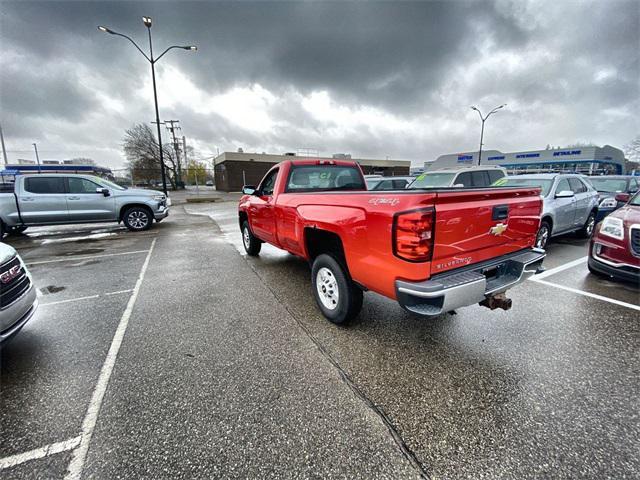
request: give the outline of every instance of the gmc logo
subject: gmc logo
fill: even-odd
[[[1,273],[0,276],[0,282],[4,284],[7,284],[19,275],[21,269],[21,265],[16,265],[6,271]]]

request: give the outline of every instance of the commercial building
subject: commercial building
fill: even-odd
[[[359,163],[365,174],[381,174],[387,176],[409,175],[411,162],[403,160],[392,160],[358,159],[342,154],[331,157],[316,157],[300,156],[293,154],[278,155],[262,153],[225,152],[214,158],[214,172],[216,189],[220,191],[240,191],[243,185],[257,185],[265,174],[273,165],[286,160],[304,159],[333,160],[351,160]]]
[[[483,151],[481,161],[482,165],[495,165],[505,167],[510,174],[553,172],[573,172],[587,175],[618,174],[624,173],[625,167],[625,161],[624,152],[612,146],[606,145],[602,147],[594,146],[556,149],[536,150],[505,153],[495,150]],[[442,155],[432,162],[425,162],[425,169],[447,168],[474,165],[478,165],[478,151]]]

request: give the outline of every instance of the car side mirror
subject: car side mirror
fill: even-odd
[[[628,193],[619,193],[615,195],[615,199],[617,202],[626,203],[628,202],[630,198],[630,194]]]
[[[242,193],[246,195],[252,195],[256,193],[256,187],[251,185],[244,185],[242,189]]]
[[[108,188],[97,188],[96,191],[96,193],[102,194],[106,197],[110,196],[110,192]]]
[[[565,190],[556,193],[555,198],[570,198],[575,196],[574,192],[569,190]]]

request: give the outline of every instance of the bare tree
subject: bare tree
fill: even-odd
[[[149,182],[156,181],[161,178],[160,160],[158,143],[151,128],[145,124],[137,124],[125,131],[125,136],[123,140],[123,149],[130,169],[134,178]],[[175,154],[171,144],[163,144],[163,154],[165,166],[167,170],[167,180],[175,190],[176,167],[177,169]]]
[[[637,135],[635,139],[634,139],[628,144],[624,146],[624,151],[627,159],[631,162],[640,163],[640,135]]]

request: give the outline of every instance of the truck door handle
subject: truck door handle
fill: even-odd
[[[502,220],[507,218],[508,216],[508,205],[497,205],[493,207],[492,214],[492,220]]]
[[[34,198],[32,197],[22,197],[21,200],[26,202],[29,201],[34,201]]]
[[[80,200],[80,197],[74,196],[70,196],[66,198],[69,200]]]

